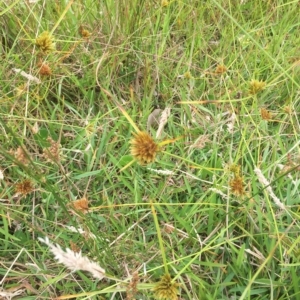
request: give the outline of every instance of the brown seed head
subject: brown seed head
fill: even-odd
[[[138,292],[137,285],[139,282],[139,277],[138,272],[134,272],[132,276],[132,278],[128,286],[127,285],[126,294],[126,300],[135,300],[135,296],[137,293]]]
[[[227,70],[226,66],[224,65],[217,65],[216,70],[215,68],[215,73],[220,74],[222,74],[226,72]]]
[[[16,193],[24,196],[30,193],[34,190],[33,185],[31,181],[32,180],[27,179],[15,185],[15,189]]]
[[[270,112],[264,108],[263,107],[260,111],[262,119],[265,120],[270,120],[272,119],[272,115],[271,112]]]
[[[76,200],[71,203],[72,205],[76,210],[81,212],[85,214],[88,212],[88,208],[89,202],[87,198],[85,197],[82,198],[77,200]]]
[[[52,138],[48,137],[47,140],[49,143],[50,141],[50,147],[43,149],[43,155],[46,160],[50,162],[54,162],[58,163],[60,160],[60,150],[61,146],[59,142],[54,141]]]
[[[79,33],[83,38],[88,39],[91,35],[91,33],[86,29],[85,29],[81,26],[80,25],[79,32]]]
[[[156,155],[159,150],[159,146],[158,145],[147,132],[139,132],[134,134],[134,136],[130,142],[131,144],[131,153],[134,158],[142,165],[144,165],[155,161]]]
[[[245,194],[244,187],[243,178],[238,175],[237,174],[229,183],[229,187],[230,185],[231,190],[235,195],[239,196],[243,196]]]
[[[43,63],[38,67],[40,67],[39,72],[40,75],[44,76],[48,76],[52,74],[52,71],[49,65],[45,63]]]

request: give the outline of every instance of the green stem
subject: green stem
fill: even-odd
[[[167,261],[162,239],[161,232],[159,224],[157,217],[156,211],[154,205],[154,204],[151,199],[151,201],[150,201],[152,213],[156,229],[157,233],[158,240],[159,242],[161,253],[166,274],[169,274],[168,269]]]

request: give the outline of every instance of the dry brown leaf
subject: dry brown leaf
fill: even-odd
[[[147,131],[151,130],[149,129],[152,128],[157,128],[159,123],[160,118],[162,110],[160,109],[155,109],[149,116],[147,122]]]
[[[159,126],[156,134],[156,138],[160,138],[163,131],[164,127],[166,124],[171,113],[171,108],[167,107],[162,111],[161,116],[159,120]]]

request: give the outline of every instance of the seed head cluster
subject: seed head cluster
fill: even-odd
[[[160,281],[155,285],[154,289],[155,297],[156,295],[155,299],[166,300],[176,300],[179,298],[177,297],[179,284],[175,282],[172,282],[171,276],[168,274],[166,274],[162,276]]]
[[[36,46],[40,49],[42,53],[47,54],[48,54],[51,52],[55,51],[55,44],[53,36],[47,31],[45,31],[36,38],[35,42]]]
[[[10,150],[10,154],[12,154],[19,163],[26,165],[28,165],[29,161],[29,156],[27,152],[26,153],[25,149],[19,146],[16,151],[12,150]]]
[[[134,158],[142,165],[148,164],[155,161],[156,155],[159,150],[159,146],[152,138],[147,132],[143,132],[141,131],[139,132],[134,134],[134,136],[130,142],[131,144],[131,153]]]
[[[15,190],[17,194],[24,196],[32,192],[34,189],[33,185],[31,180],[27,179],[21,182],[16,184],[15,186]]]
[[[50,67],[47,63],[41,63],[37,66],[39,66],[39,74],[43,76],[50,76],[52,73],[52,71]]]
[[[266,82],[262,81],[259,81],[254,79],[250,82],[249,89],[250,94],[254,95],[260,92],[265,89],[266,85]]]
[[[231,190],[231,192],[237,196],[241,196],[245,195],[244,185],[244,181],[242,176],[240,175],[241,171],[240,166],[238,165],[232,164],[234,165],[229,166],[229,171],[233,174],[233,178],[229,181],[229,186]]]
[[[50,144],[50,147],[46,148],[43,149],[43,156],[47,161],[52,162],[59,163],[60,161],[60,150],[61,146],[59,142],[54,141],[51,137],[48,137],[47,140]]]
[[[264,108],[261,108],[260,113],[263,120],[267,120],[267,121],[272,119],[272,113]]]
[[[231,189],[231,190],[235,195],[239,196],[243,196],[245,193],[244,189],[244,185],[243,178],[238,175],[231,180],[230,179],[229,185]]]

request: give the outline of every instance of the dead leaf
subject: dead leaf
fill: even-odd
[[[161,109],[155,109],[149,116],[147,122],[147,131],[150,131],[150,128],[157,128],[159,123],[160,118],[162,111]]]

